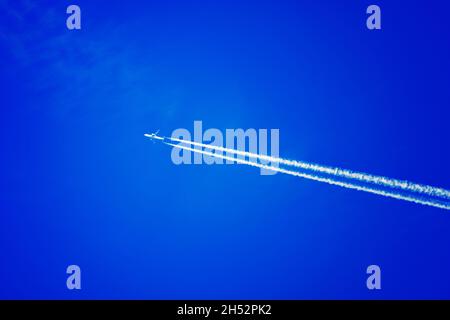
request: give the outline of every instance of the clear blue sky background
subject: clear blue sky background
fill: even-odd
[[[0,0],[0,298],[93,298],[208,299],[215,298],[256,299],[347,298],[450,298],[450,214],[446,211],[282,175],[260,176],[257,169],[241,166],[176,166],[171,163],[169,146],[150,143],[142,134],[160,128],[165,135],[177,128],[192,129],[193,120],[202,120],[205,128],[280,128],[280,156],[341,167],[450,188],[449,116],[450,94],[450,32],[448,0],[373,1],[382,8],[382,31],[371,32],[365,27],[367,1],[134,1],[74,1],[82,9],[82,31],[68,31],[65,25],[67,7],[72,1]],[[382,270],[382,291],[366,290],[366,266],[378,263]],[[82,268],[82,291],[66,290],[66,266],[76,264]]]

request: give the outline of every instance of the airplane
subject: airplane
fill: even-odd
[[[162,137],[158,136],[158,134],[160,130],[157,130],[156,132],[149,134],[144,134],[144,136],[154,140],[159,140],[163,141],[164,139],[164,137]]]

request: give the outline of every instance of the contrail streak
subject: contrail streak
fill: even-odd
[[[223,155],[196,149],[189,147],[166,142],[163,143],[173,147],[206,155],[247,165],[268,170],[271,170],[282,173],[312,180],[326,183],[350,189],[358,190],[393,198],[413,202],[419,204],[431,206],[443,209],[450,210],[450,204],[430,199],[425,199],[418,197],[403,195],[399,193],[382,190],[339,181],[334,180],[330,178],[326,178],[311,174],[304,173],[266,165]]]
[[[407,181],[389,178],[382,176],[378,176],[334,167],[329,167],[300,161],[296,161],[248,152],[200,143],[188,140],[183,140],[170,137],[164,137],[167,139],[174,141],[210,149],[229,153],[266,161],[274,163],[278,163],[319,173],[332,175],[338,177],[357,180],[363,182],[375,184],[382,186],[399,189],[405,191],[413,192],[436,197],[450,199],[450,191],[448,190],[431,186],[418,184]],[[237,161],[233,157],[231,161]]]

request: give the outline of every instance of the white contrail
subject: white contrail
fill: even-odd
[[[425,199],[382,190],[353,184],[334,180],[329,178],[325,178],[311,174],[304,173],[266,165],[245,160],[214,153],[206,151],[200,150],[185,146],[164,142],[164,143],[173,147],[206,155],[243,164],[268,170],[272,170],[278,172],[304,178],[339,186],[342,187],[371,193],[393,198],[413,202],[419,204],[431,206],[443,209],[450,210],[450,204],[445,203],[431,199],[429,200]]]
[[[220,151],[266,161],[278,163],[319,173],[327,174],[344,178],[357,180],[398,189],[405,191],[414,192],[426,195],[450,199],[450,191],[448,190],[431,186],[418,184],[407,181],[394,179],[381,176],[377,176],[369,174],[357,172],[345,169],[329,167],[300,161],[296,161],[248,152],[200,143],[188,140],[183,140],[170,137],[165,137],[169,140]],[[232,161],[236,161],[233,157]]]

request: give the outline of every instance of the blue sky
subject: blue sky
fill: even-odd
[[[382,10],[382,30],[371,32],[365,26],[367,2],[355,1],[153,1],[76,1],[82,11],[82,30],[69,32],[65,25],[67,1],[0,1],[1,168],[0,235],[1,260],[0,273],[0,298],[101,298],[196,299],[229,298],[237,299],[374,298],[450,298],[450,215],[445,211],[282,175],[260,176],[259,170],[243,166],[173,165],[170,158],[170,147],[150,143],[142,134],[159,129],[167,135],[177,128],[193,129],[194,120],[202,120],[205,128],[280,128],[280,156],[352,169],[450,189],[449,114],[450,52],[447,12],[450,6],[444,1],[377,1]],[[65,268],[72,263],[82,267],[82,291],[67,291]],[[382,291],[366,290],[366,266],[378,263],[382,270]]]

